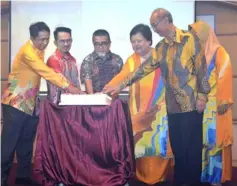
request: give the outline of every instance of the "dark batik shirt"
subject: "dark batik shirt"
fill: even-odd
[[[92,80],[93,90],[94,93],[99,92],[101,92],[106,84],[108,84],[111,79],[119,73],[123,65],[123,61],[121,57],[111,52],[108,53],[103,57],[98,56],[94,51],[93,53],[89,54],[83,61],[81,65],[80,71],[80,75],[81,83],[84,84],[86,79],[87,80]]]
[[[166,92],[166,101],[168,113],[175,113],[188,112],[196,110],[196,100],[201,99],[207,101],[207,96],[210,90],[210,86],[207,80],[205,52],[205,49],[201,45],[197,37],[195,37],[192,33],[185,31],[176,28],[176,36],[173,43],[169,44],[168,40],[164,39],[159,42],[156,47],[157,59],[150,58],[140,66],[137,70],[121,83],[121,89],[132,84],[152,72],[157,68],[161,68],[161,73],[165,84]]]

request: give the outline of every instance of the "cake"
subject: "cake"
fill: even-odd
[[[96,93],[98,94],[61,94],[61,100],[59,104],[60,105],[110,105],[112,100],[112,98],[105,94],[101,93]]]

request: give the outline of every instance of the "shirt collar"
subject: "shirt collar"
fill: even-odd
[[[182,43],[181,42],[183,38],[183,34],[182,30],[181,30],[176,27],[175,30],[175,35],[174,42],[178,43]],[[165,37],[165,42],[168,43],[169,43],[168,39],[166,38]]]
[[[62,51],[61,53],[57,48],[55,53],[58,58],[63,59],[61,58],[68,59],[72,57],[70,53],[68,51],[67,53],[63,55]]]

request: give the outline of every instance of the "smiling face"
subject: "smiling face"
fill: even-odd
[[[71,34],[66,32],[58,32],[57,39],[55,42],[55,46],[56,45],[58,50],[63,53],[65,53],[69,52],[71,48],[72,42]]]
[[[144,36],[140,33],[136,33],[138,34],[132,35],[131,40],[132,47],[135,53],[140,54],[138,55],[143,56],[147,54],[150,50],[151,41],[146,40]]]
[[[33,44],[37,49],[42,51],[46,49],[45,48],[48,46],[50,35],[51,34],[47,31],[39,31],[37,36],[35,37],[31,37],[31,40]]]

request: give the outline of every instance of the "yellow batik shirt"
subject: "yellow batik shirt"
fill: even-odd
[[[4,90],[2,98],[2,103],[13,107],[27,114],[32,115],[35,107],[35,100],[40,88],[40,81],[42,77],[56,85],[62,88],[66,88],[70,85],[67,79],[61,75],[56,73],[53,69],[49,68],[44,62],[44,52],[39,50],[34,47],[32,42],[28,41],[26,44],[21,47],[14,60],[12,68],[8,78],[8,87]]]

